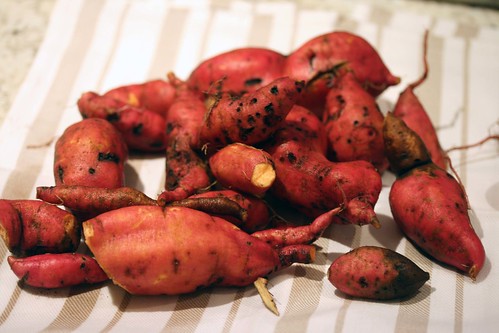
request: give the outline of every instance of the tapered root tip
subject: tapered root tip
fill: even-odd
[[[374,228],[379,229],[381,228],[381,223],[380,223],[378,218],[376,217],[378,216],[373,216],[370,221],[370,226],[371,224]]]

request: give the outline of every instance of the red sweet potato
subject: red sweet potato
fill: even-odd
[[[480,239],[474,230],[467,211],[468,206],[467,197],[462,186],[448,173],[433,163],[427,150],[421,138],[400,119],[390,113],[385,117],[384,134],[387,155],[391,167],[398,175],[390,190],[389,199],[391,209],[394,219],[406,236],[423,251],[440,262],[449,265],[467,273],[474,280],[482,268],[485,260],[485,251]]]
[[[78,122],[68,127],[57,141],[55,147],[53,171],[56,185],[76,185],[91,186],[109,188],[115,188],[124,186],[124,164],[128,156],[128,150],[119,132],[108,122],[104,120],[96,118],[89,118]]]
[[[238,191],[259,196],[264,195],[274,182],[276,175],[273,161],[270,154],[260,149],[240,143],[233,143],[224,147],[219,150],[209,158],[209,164],[211,172],[221,186]]]
[[[84,119],[91,118],[96,118],[103,119],[108,121],[119,130],[130,150],[149,152],[155,152],[162,151],[165,147],[165,121],[164,116],[150,110],[129,105],[117,100],[106,96],[102,96],[92,92],[87,92],[82,95],[78,101],[78,106],[80,113]]]
[[[60,185],[58,186],[40,186],[36,188],[36,198],[46,202],[57,205],[62,205],[69,209],[74,213],[83,213],[88,217],[92,217],[100,214],[104,212],[128,206],[145,205],[155,205],[156,201],[143,193],[131,187],[125,187],[109,189],[109,188],[92,187],[77,185]]]
[[[175,89],[169,81],[161,80],[152,80],[141,83],[128,85],[117,87],[106,92],[103,96],[121,102],[125,105],[142,109],[146,109],[154,112],[162,116],[165,116],[175,98]]]
[[[200,147],[209,144],[215,147],[220,147],[235,142],[239,142],[249,145],[253,145],[264,141],[269,138],[284,120],[302,91],[303,83],[284,77],[275,80],[253,92],[239,97],[223,92],[212,97],[207,101],[208,109],[200,130]]]
[[[231,190],[218,190],[216,191],[209,191],[191,196],[189,199],[214,198],[226,198],[233,201],[246,212],[244,219],[233,215],[229,216],[226,214],[217,214],[217,216],[221,217],[236,225],[244,231],[249,233],[264,229],[272,222],[273,216],[269,206],[268,206],[266,202],[259,198],[247,195]],[[209,215],[213,215],[212,211]]]
[[[20,242],[22,235],[22,227],[20,218],[19,213],[11,204],[8,200],[0,200],[0,236],[3,240],[8,249],[12,252],[16,249]]]
[[[257,278],[265,276],[300,259],[309,262],[314,259],[315,249],[312,245],[295,245],[291,248],[276,249],[264,242],[244,232],[229,222],[202,212],[183,207],[136,206],[123,208],[102,214],[93,219],[84,222],[83,227],[86,242],[99,264],[113,281],[132,294],[181,294],[193,292],[202,288],[215,285],[226,286],[245,286],[254,282]]]
[[[448,160],[447,155],[441,147],[435,128],[423,105],[415,93],[414,90],[427,79],[428,71],[428,64],[426,56],[427,48],[427,35],[425,35],[424,46],[424,70],[421,77],[413,83],[409,84],[407,88],[400,94],[393,110],[393,114],[403,120],[408,127],[418,134],[418,135],[423,141],[434,163],[443,169],[446,169]]]
[[[14,274],[28,286],[51,289],[67,287],[84,284],[93,284],[103,282],[109,279],[104,272],[93,258],[87,255],[72,253],[63,253],[59,254],[42,254],[24,258],[17,258],[10,255],[7,260]]]
[[[329,158],[335,161],[342,162],[358,160],[365,160],[372,163],[380,173],[387,169],[388,163],[384,153],[384,145],[382,131],[384,117],[378,106],[374,97],[362,88],[352,72],[348,72],[339,77],[327,95],[325,111],[323,117],[328,136],[329,148]]]
[[[338,257],[330,266],[328,270],[328,280],[339,290],[347,295],[360,298],[364,298],[380,300],[386,300],[411,296],[415,294],[425,283],[429,278],[429,274],[421,269],[412,261],[408,258],[396,252],[386,248],[371,246],[362,246]]]
[[[208,163],[196,149],[199,142],[199,132],[206,110],[204,103],[204,96],[198,92],[189,88],[186,83],[177,78],[173,73],[169,73],[168,77],[172,85],[176,89],[175,98],[166,116],[166,140],[167,144],[166,151],[165,174],[166,172],[165,189],[160,195],[159,198],[163,205],[169,202],[181,200],[203,189],[208,188],[212,181],[208,168]]]
[[[285,56],[272,50],[263,48],[240,48],[220,54],[205,60],[194,69],[187,80],[189,88],[204,92],[213,93],[216,83],[221,83],[223,91],[229,92],[234,95],[240,95],[248,92],[252,92],[271,83],[274,80],[283,76],[282,74],[285,60]]]
[[[303,109],[295,107],[292,117],[286,119],[282,127],[276,132],[274,137],[263,148],[270,153],[274,161],[276,172],[276,179],[270,191],[276,197],[289,203],[309,216],[315,217],[338,206],[343,205],[344,209],[336,218],[336,223],[371,224],[379,228],[379,222],[373,209],[381,190],[381,177],[371,163],[364,161],[338,162],[332,162],[326,158],[323,143],[325,139],[325,130],[316,115]]]
[[[388,87],[399,83],[400,79],[390,73],[377,52],[366,40],[359,36],[345,31],[335,31],[311,39],[288,55],[285,65],[284,74],[296,80],[305,80],[306,88],[298,104],[305,106],[321,116],[327,92],[337,75],[347,70],[354,72],[356,77],[363,87],[374,96],[378,95]]]
[[[80,242],[80,226],[74,216],[66,211],[55,206],[39,200],[7,200],[3,199],[1,205],[5,207],[7,203],[16,210],[19,218],[11,220],[12,226],[5,225],[4,228],[9,228],[14,231],[10,233],[8,241],[4,238],[10,251],[18,256],[23,256],[48,252],[53,253],[70,252],[76,250]]]

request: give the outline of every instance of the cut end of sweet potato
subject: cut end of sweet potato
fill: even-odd
[[[272,164],[266,163],[260,163],[255,166],[251,179],[252,184],[258,187],[263,188],[270,188],[275,180],[276,176],[275,170]]]

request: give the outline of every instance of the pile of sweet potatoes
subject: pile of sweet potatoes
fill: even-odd
[[[182,294],[213,286],[245,286],[294,263],[311,263],[315,256],[314,242],[332,224],[371,225],[383,232],[375,208],[382,186],[382,172],[394,172],[398,176],[389,195],[394,219],[411,241],[433,258],[465,272],[474,279],[483,267],[485,252],[468,219],[466,196],[461,186],[432,160],[423,143],[396,115],[410,113],[416,103],[418,113],[413,117],[425,117],[424,109],[412,90],[424,80],[411,85],[400,97],[394,114],[385,115],[378,107],[376,98],[386,89],[399,83],[400,78],[391,74],[374,48],[359,36],[346,32],[332,32],[312,39],[287,55],[263,48],[237,49],[205,60],[196,67],[185,81],[170,73],[166,79],[118,87],[101,95],[95,92],[84,92],[77,104],[83,119],[67,128],[54,147],[54,186],[38,186],[36,199],[0,200],[0,233],[12,255],[8,261],[14,273],[29,286],[53,288],[111,280],[132,294]],[[328,269],[328,279],[344,293],[358,297],[381,299],[406,297],[415,293],[430,277],[409,259],[388,249],[362,247],[339,257]],[[164,154],[165,162],[165,190],[153,199],[137,189],[126,187],[124,168],[128,155],[140,153]],[[306,223],[284,220],[274,213],[276,205],[293,210]],[[90,251],[90,255],[76,253],[81,238]]]

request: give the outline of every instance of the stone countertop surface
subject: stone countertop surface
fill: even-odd
[[[0,0],[0,56],[1,60],[0,65],[0,124],[2,123],[28,71],[42,41],[50,19],[50,15],[56,0]],[[499,27],[499,1],[475,1],[474,3],[486,4],[496,8],[480,6],[470,6],[461,4],[470,1],[462,0],[441,2],[433,1],[397,0],[296,0],[301,5],[311,7],[323,7],[333,8],[339,12],[347,15],[352,8],[360,3],[365,3],[381,7],[391,11],[403,10],[440,17],[448,17],[463,23]],[[214,0],[213,3],[226,2],[229,0]]]

